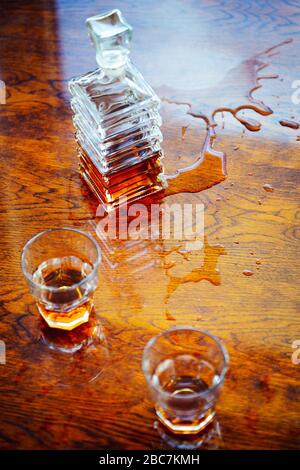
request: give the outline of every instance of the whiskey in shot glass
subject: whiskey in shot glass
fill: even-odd
[[[215,408],[228,366],[228,354],[223,344],[219,339],[208,333],[192,327],[175,327],[152,338],[146,346],[144,351],[142,365],[144,373],[155,403],[156,413],[159,420],[168,430],[175,434],[196,434],[200,432],[214,420],[216,412]]]
[[[61,228],[47,230],[38,234],[26,243],[22,253],[22,269],[31,291],[37,302],[38,309],[41,315],[50,327],[71,330],[83,323],[88,321],[93,304],[93,294],[98,284],[98,269],[100,261],[100,251],[98,245],[90,235],[73,228]]]

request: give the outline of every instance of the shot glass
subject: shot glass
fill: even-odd
[[[59,228],[47,230],[38,234],[26,243],[22,253],[21,262],[23,273],[29,285],[32,294],[36,299],[39,312],[50,327],[67,330],[71,330],[88,321],[93,305],[93,294],[98,284],[98,269],[100,262],[100,250],[96,242],[90,235],[73,228]]]
[[[170,432],[179,435],[194,435],[200,432],[213,421],[215,414],[215,407],[228,367],[228,354],[225,347],[219,339],[208,333],[192,327],[176,327],[159,334],[151,339],[145,347],[142,362],[143,371],[155,403],[156,413],[159,420]]]

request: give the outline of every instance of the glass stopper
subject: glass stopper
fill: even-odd
[[[122,14],[117,8],[104,14],[94,16],[87,19],[86,23],[90,37],[96,48],[96,59],[99,66],[103,68],[116,69],[123,66],[126,62],[129,54],[132,35],[132,27],[127,23]]]

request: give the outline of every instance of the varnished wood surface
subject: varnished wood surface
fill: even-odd
[[[101,320],[110,354],[110,360],[97,380],[89,382],[102,368],[99,351],[88,350],[82,353],[82,362],[66,363],[48,345],[81,342],[87,333],[83,329],[75,339],[56,336],[44,330],[20,269],[20,253],[25,242],[38,231],[51,227],[72,226],[92,231],[97,204],[77,174],[77,157],[66,84],[70,78],[95,68],[94,51],[90,46],[84,26],[84,18],[116,6],[106,1],[3,1],[1,2],[0,77],[7,85],[7,103],[0,106],[1,209],[0,337],[7,345],[7,365],[0,365],[0,448],[5,449],[149,449],[165,447],[153,427],[154,411],[140,367],[142,349],[151,336],[175,324],[190,324],[209,330],[223,339],[230,353],[230,369],[219,405],[219,418],[223,438],[219,446],[228,449],[294,449],[300,447],[300,413],[299,366],[292,363],[292,342],[300,338],[300,324],[297,306],[299,219],[297,184],[299,173],[299,131],[281,127],[279,119],[299,118],[299,107],[291,102],[292,82],[300,79],[299,60],[299,1],[165,2],[117,2],[134,29],[133,61],[158,90],[162,87],[195,90],[214,86],[217,107],[230,102],[230,96],[217,96],[217,84],[230,69],[262,50],[290,37],[294,40],[271,57],[270,73],[280,74],[278,80],[266,80],[256,95],[274,110],[273,116],[259,117],[264,126],[258,134],[245,131],[226,113],[224,127],[219,117],[216,148],[227,153],[228,176],[225,181],[201,192],[174,194],[168,197],[173,202],[204,202],[206,249],[185,259],[174,252],[166,261],[175,264],[171,271],[158,254],[157,246],[143,243],[131,252],[118,244],[110,259],[115,267],[103,263],[95,299],[95,317]],[[184,107],[164,103],[163,111],[166,158],[166,170],[170,171],[197,156],[204,137],[203,124],[187,116]],[[176,282],[197,267],[196,282]],[[265,182],[274,188],[272,194],[263,190]],[[185,138],[181,138],[181,127],[189,125]],[[254,270],[252,277],[244,276],[243,270]],[[138,256],[131,262],[129,252]]]

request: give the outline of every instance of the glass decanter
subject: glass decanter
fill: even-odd
[[[125,201],[132,201],[157,192],[166,187],[161,160],[164,154],[161,147],[162,135],[160,130],[161,120],[159,112],[160,100],[129,59],[132,29],[127,23],[119,10],[116,9],[108,13],[88,18],[86,22],[90,37],[96,48],[96,59],[99,67],[94,71],[69,81],[69,89],[72,95],[71,106],[74,113],[73,119],[76,133],[81,174],[92,191],[108,211]]]

